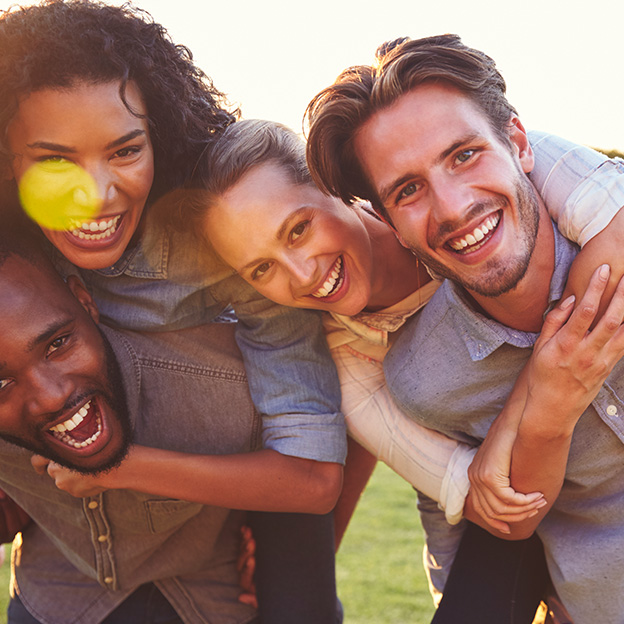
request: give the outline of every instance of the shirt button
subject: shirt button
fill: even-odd
[[[606,410],[607,414],[610,416],[615,416],[618,414],[618,410],[616,406],[614,405],[609,405]]]
[[[114,579],[111,577],[105,577],[104,580],[105,583],[108,584],[112,584]]]
[[[98,502],[94,501],[92,501],[88,503],[88,508],[93,510],[98,508],[99,506]]]
[[[103,535],[99,535],[98,538],[97,538],[100,543],[106,542],[108,539],[107,535],[101,534]]]

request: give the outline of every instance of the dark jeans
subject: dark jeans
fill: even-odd
[[[170,604],[154,584],[149,583],[141,586],[134,592],[118,607],[101,622],[104,624],[184,624]],[[10,601],[8,609],[8,624],[40,624],[24,607],[17,596]],[[67,596],[66,600],[71,600],[71,596]]]
[[[320,515],[285,513],[251,512],[248,520],[256,541],[256,568],[255,579],[258,597],[261,624],[340,624],[342,620],[342,610],[336,594],[333,514]]]
[[[251,512],[248,517],[256,543],[256,567],[255,580],[258,592],[259,621],[263,624],[342,624],[342,610],[336,594],[333,514],[321,515],[259,512]],[[103,624],[181,624],[182,621],[156,586],[150,583],[140,587],[101,623]],[[28,612],[19,600],[11,600],[8,611],[8,624],[40,624]]]
[[[468,523],[453,564],[440,605],[431,624],[530,624],[548,585],[549,579],[543,548],[537,535],[522,541],[507,541],[497,538],[474,524]]]

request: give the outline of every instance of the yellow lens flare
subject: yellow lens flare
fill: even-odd
[[[70,230],[79,227],[78,222],[91,220],[98,214],[101,204],[98,195],[96,181],[83,168],[69,161],[60,160],[58,161],[45,161],[36,163],[25,172],[19,183],[19,197],[24,210],[41,228],[53,230]]]

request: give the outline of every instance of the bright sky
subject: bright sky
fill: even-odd
[[[587,0],[525,0],[519,3],[502,0],[316,0],[307,3],[290,0],[136,0],[137,5],[147,10],[168,29],[174,40],[191,48],[197,62],[231,100],[241,105],[245,117],[259,117],[280,121],[300,131],[303,111],[313,95],[332,82],[341,70],[352,64],[369,64],[379,43],[401,36],[419,37],[448,32],[458,33],[466,43],[493,56],[507,81],[509,100],[517,108],[526,127],[553,132],[571,140],[600,147],[624,150],[624,124],[619,119],[624,100],[621,41],[624,33],[624,1],[604,0],[595,4]]]
[[[466,43],[484,51],[495,59],[508,84],[509,97],[527,128],[549,131],[582,143],[624,150],[624,124],[620,119],[624,98],[622,39],[624,32],[624,1],[618,0],[538,0],[515,2],[504,0],[316,0],[307,3],[290,0],[241,0],[230,2],[211,0],[137,0],[137,4],[151,12],[155,19],[167,27],[175,40],[191,48],[199,65],[232,100],[241,104],[244,116],[278,120],[300,131],[303,111],[311,97],[334,80],[341,70],[353,64],[369,64],[379,43],[401,36],[420,37],[449,32],[458,33]]]

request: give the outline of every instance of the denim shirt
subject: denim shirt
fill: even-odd
[[[109,490],[97,496],[77,499],[57,489],[50,477],[37,475],[30,464],[30,452],[0,441],[0,487],[29,513],[34,521],[13,544],[14,582],[24,605],[42,624],[91,624],[101,621],[140,585],[153,580],[186,624],[247,624],[255,620],[256,610],[237,601],[240,590],[236,565],[244,512],[155,496],[127,490]],[[166,333],[137,334],[103,329],[119,363],[136,442],[152,447],[204,454],[243,453],[259,449],[261,422],[249,395],[243,364],[233,338],[233,328],[221,325]]]
[[[62,272],[78,272],[96,300],[103,321],[108,325],[140,331],[165,331],[201,325],[213,321],[231,304],[237,315],[236,338],[244,358],[252,397],[257,408],[263,415],[263,445],[283,454],[321,461],[343,463],[346,455],[346,429],[340,407],[340,389],[336,371],[322,331],[320,314],[314,311],[290,308],[273,303],[259,294],[222,261],[212,249],[193,232],[165,227],[148,211],[144,219],[142,234],[137,244],[126,251],[114,266],[99,271],[70,268],[57,257],[57,264]]]
[[[537,530],[544,544],[553,585],[576,624],[624,623],[624,423],[624,363],[620,361],[577,424],[569,453],[565,479],[559,496]],[[460,287],[445,280],[418,318],[408,321],[408,326],[385,359],[384,367],[388,385],[396,401],[406,413],[420,423],[464,442],[476,444],[483,440],[493,420],[500,412],[520,371],[530,356],[537,334],[512,329],[476,312],[466,299]],[[569,267],[578,249],[555,231],[555,271],[551,280],[550,302],[556,301],[563,291]]]

